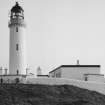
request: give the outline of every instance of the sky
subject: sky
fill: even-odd
[[[30,68],[30,72],[35,73],[38,66],[40,66],[42,70],[43,73],[45,74],[57,67],[61,65],[75,65],[78,58],[79,60],[81,65],[101,65],[101,72],[105,74],[105,0],[17,0],[23,8],[25,12],[24,11],[25,17],[25,21],[27,25],[26,30],[27,60],[27,64]],[[8,26],[9,16],[10,9],[15,5],[15,0],[0,0],[0,14],[1,12],[0,19],[0,66],[9,68],[8,67],[9,61],[9,30]]]

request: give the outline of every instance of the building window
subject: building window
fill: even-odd
[[[19,48],[19,44],[16,44],[16,49],[18,52]]]
[[[88,81],[88,77],[86,75],[85,80],[86,81]]]
[[[18,32],[18,27],[16,27],[16,32]]]
[[[61,77],[61,73],[59,71],[57,74],[56,72],[56,77],[59,78]]]

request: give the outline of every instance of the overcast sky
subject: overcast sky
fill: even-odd
[[[28,62],[27,63],[33,72],[35,72],[37,67],[41,66],[43,73],[46,73],[51,70],[63,64],[63,65],[67,65],[76,64],[76,60],[79,59],[81,65],[84,64],[97,64],[101,65],[101,68],[102,72],[105,72],[105,0],[20,0],[20,5],[24,8],[25,14],[25,20],[27,24],[26,32],[27,52],[27,58]],[[9,55],[9,36],[8,19],[9,19],[8,15],[11,8],[15,3],[15,0],[0,0],[0,14],[1,12],[0,19],[0,66],[7,67],[8,67]]]

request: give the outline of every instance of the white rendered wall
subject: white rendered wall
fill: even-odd
[[[67,78],[80,80],[84,80],[84,74],[100,74],[100,68],[98,67],[62,67],[61,70],[62,68],[61,72],[62,70],[62,78]]]
[[[105,83],[95,82],[91,81],[87,81],[75,80],[71,79],[59,78],[26,78],[28,79],[24,81],[24,83],[31,84],[39,84],[54,85],[71,85],[76,86],[82,88],[84,88],[90,90],[96,91],[101,93],[105,95]]]
[[[26,58],[26,54],[24,53],[26,53],[25,48],[25,27],[21,26],[11,26],[10,29],[10,46],[9,51],[10,49],[9,55],[10,59],[9,57],[9,73],[12,74],[17,74],[17,70],[19,70],[19,74],[26,74],[26,62],[25,64],[26,59],[24,58]],[[16,48],[16,44],[19,44],[19,49],[17,52]],[[18,27],[18,32],[16,32],[16,27]]]
[[[87,81],[92,81],[101,82],[105,83],[105,79],[104,76],[92,75],[88,75],[87,77]]]

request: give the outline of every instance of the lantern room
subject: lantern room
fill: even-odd
[[[19,18],[24,19],[24,11],[21,6],[20,7],[18,2],[16,2],[15,6],[12,7],[11,12],[11,16],[9,16],[13,19],[14,18]]]

